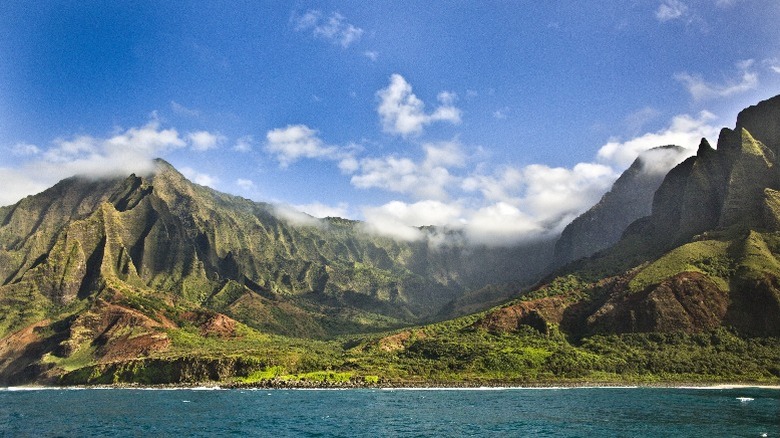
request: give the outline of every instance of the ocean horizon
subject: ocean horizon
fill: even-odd
[[[314,389],[224,389],[217,387],[80,388],[14,387],[0,389],[0,432],[7,436],[216,436],[238,434],[250,436],[516,436],[746,436],[764,437],[780,436],[780,392],[778,388],[734,385],[696,387],[565,387]]]

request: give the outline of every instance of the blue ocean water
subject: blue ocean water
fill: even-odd
[[[286,436],[316,437],[391,436],[536,436],[601,437],[627,436],[780,437],[780,390],[752,388],[722,389],[620,388],[571,388],[563,389],[422,390],[193,390],[84,389],[0,390],[0,434],[13,437],[106,436]]]

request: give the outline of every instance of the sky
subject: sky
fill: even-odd
[[[715,145],[720,127],[733,127],[738,110],[780,93],[780,3],[773,0],[651,0],[559,2],[500,1],[285,2],[269,1],[147,1],[97,2],[6,0],[0,4],[0,205],[9,205],[76,173],[99,177],[149,171],[152,158],[162,157],[196,183],[253,200],[278,204],[281,215],[300,210],[316,217],[339,216],[365,221],[369,230],[405,239],[421,237],[413,226],[434,225],[462,229],[474,242],[503,243],[550,236],[598,201],[624,169],[645,149],[673,143],[695,150],[702,136]]]

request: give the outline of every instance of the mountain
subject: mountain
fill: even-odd
[[[153,174],[98,180],[73,177],[0,212],[0,385],[35,382],[52,384],[177,383],[213,381],[233,385],[312,386],[483,384],[703,382],[743,381],[778,384],[780,373],[780,95],[740,112],[735,129],[722,129],[715,149],[703,139],[696,154],[668,171],[650,199],[630,199],[658,182],[643,175],[638,161],[591,212],[570,229],[564,255],[568,259],[622,230],[619,240],[588,257],[568,262],[533,288],[526,288],[552,261],[553,241],[503,249],[460,245],[456,231],[447,245],[432,245],[429,240],[403,242],[367,233],[360,223],[341,219],[289,218],[270,205],[230,196],[191,183],[162,160]],[[625,226],[621,216],[638,216],[649,203],[649,213]]]
[[[636,220],[651,214],[653,194],[659,187],[668,171],[677,164],[687,151],[679,146],[668,145],[644,151],[616,181],[609,192],[604,195],[598,203],[573,221],[564,229],[555,246],[553,265],[558,267],[579,259],[590,256],[615,244],[629,225]]]
[[[434,244],[431,239],[406,242],[370,233],[360,222],[334,218],[319,220],[300,213],[293,215],[274,206],[220,193],[189,182],[169,164],[159,159],[152,174],[104,179],[72,177],[37,195],[26,198],[12,206],[0,208],[0,335],[9,348],[33,349],[19,352],[34,362],[47,354],[70,356],[77,351],[89,349],[91,356],[106,360],[166,349],[172,340],[166,330],[194,324],[211,334],[213,326],[241,324],[264,333],[322,339],[341,333],[362,333],[414,324],[480,310],[507,299],[518,287],[536,282],[552,254],[552,241],[513,247],[491,247],[465,244],[456,231],[441,244]],[[28,343],[43,326],[50,336]],[[0,358],[15,356],[1,345]],[[18,368],[5,360],[7,374]],[[427,227],[423,232],[443,234]]]
[[[778,96],[746,109],[739,114],[735,129],[723,128],[715,149],[704,139],[696,154],[673,168],[666,176],[653,197],[651,214],[631,223],[615,245],[593,257],[570,265],[569,274],[550,280],[548,284],[521,300],[497,310],[486,317],[482,324],[497,330],[527,324],[542,328],[554,323],[577,338],[608,333],[695,333],[725,327],[747,336],[780,336],[780,200],[780,168],[777,163],[780,152],[780,100]]]

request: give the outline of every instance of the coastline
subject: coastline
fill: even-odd
[[[723,383],[658,382],[649,383],[613,382],[572,382],[507,384],[473,384],[461,382],[454,384],[423,382],[386,382],[382,384],[362,384],[354,382],[295,382],[268,381],[249,384],[238,384],[234,382],[203,382],[188,384],[145,384],[123,383],[108,385],[72,385],[68,386],[28,385],[0,387],[0,391],[80,390],[108,390],[112,389],[139,390],[195,390],[199,391],[222,390],[359,390],[363,389],[380,390],[459,391],[541,390],[602,389],[661,389],[724,390],[749,389],[780,390],[780,384],[750,383],[751,382]]]

